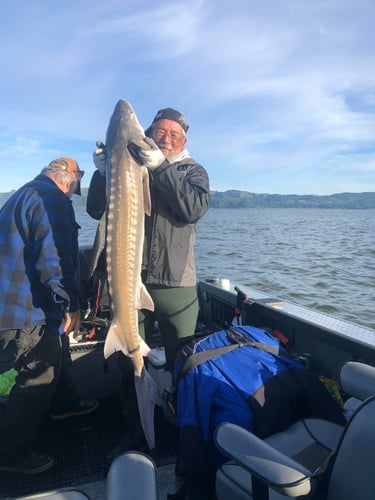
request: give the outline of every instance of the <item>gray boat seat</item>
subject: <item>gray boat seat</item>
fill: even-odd
[[[135,500],[139,499],[146,500],[157,500],[157,485],[156,466],[153,460],[148,456],[143,453],[136,451],[130,451],[116,457],[111,465],[107,477],[107,500]]]
[[[311,418],[306,418],[294,424],[286,430],[266,438],[264,442],[274,450],[281,453],[299,464],[311,475],[324,464],[338,445],[344,430],[342,426],[321,419]],[[229,461],[222,465],[216,473],[216,492],[218,500],[239,500],[251,498],[251,476],[248,470],[237,462]],[[340,371],[340,383],[343,390],[348,394],[356,398],[363,400],[375,394],[375,368],[358,362],[347,362]],[[242,447],[243,432],[238,437],[234,431],[232,438],[236,446]],[[273,490],[270,495],[271,500],[286,498]],[[250,433],[243,429],[245,433]]]
[[[15,500],[88,500],[89,498],[85,493],[79,490],[75,489],[67,488],[51,491],[38,494],[29,495],[29,496],[16,497]]]
[[[289,498],[314,498],[319,482],[317,471],[311,471],[248,431],[234,424],[224,423],[217,428],[215,438],[218,448],[229,456],[247,472],[248,481],[247,496],[238,496],[232,492],[231,499],[244,498],[258,500],[279,500]],[[335,452],[332,456],[331,468],[328,472],[326,488],[323,495],[318,497],[327,500],[373,500],[375,496],[375,476],[374,472],[375,454],[375,397],[371,396],[355,412],[345,428]],[[216,493],[219,500],[223,498],[220,493],[220,483]]]
[[[340,376],[340,382],[341,386],[346,393],[363,401],[369,397],[375,395],[375,367],[359,362],[348,362],[341,367]]]

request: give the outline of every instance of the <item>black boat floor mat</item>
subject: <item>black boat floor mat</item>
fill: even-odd
[[[71,418],[56,422],[46,417],[40,430],[37,451],[55,457],[55,465],[48,471],[35,475],[31,475],[0,472],[0,499],[9,498],[41,492],[60,488],[69,487],[104,479],[107,474],[113,450],[121,444],[126,449],[127,437],[132,435],[131,431],[125,427],[117,397],[100,402],[98,409],[90,415]],[[166,420],[160,408],[155,407],[155,424],[156,446],[149,454],[154,460],[158,466],[165,465],[175,462],[178,443],[178,429]]]

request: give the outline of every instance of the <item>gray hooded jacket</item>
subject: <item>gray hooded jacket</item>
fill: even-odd
[[[209,206],[209,180],[206,170],[199,164],[189,157],[186,149],[171,163],[167,159],[150,173],[150,180],[152,212],[150,216],[145,215],[145,238],[142,265],[146,283],[171,287],[196,286],[196,274],[194,248],[197,221],[206,213]],[[97,171],[93,176],[90,185],[87,201],[87,211],[94,219],[99,219],[105,210],[105,178]]]

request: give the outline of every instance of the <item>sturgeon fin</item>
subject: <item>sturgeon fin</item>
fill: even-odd
[[[125,356],[132,357],[127,348],[122,343],[116,331],[118,328],[117,324],[114,322],[110,327],[107,333],[104,348],[104,355],[105,359],[115,352],[121,351]],[[139,349],[143,357],[147,357],[151,350],[147,343],[139,335]]]
[[[114,321],[110,327],[107,333],[105,341],[104,350],[104,356],[106,360],[113,353],[118,351],[122,351],[126,355],[128,355],[128,352],[125,346],[121,342],[119,337],[116,331],[118,327]]]
[[[105,211],[100,219],[96,232],[91,260],[88,273],[88,277],[92,277],[97,266],[100,257],[105,247],[106,239],[106,222],[107,214]]]
[[[148,309],[146,310],[154,311],[154,304],[152,299],[144,284],[142,283],[140,287],[139,301],[136,305],[137,310],[138,309]]]
[[[161,395],[157,384],[144,367],[140,377],[135,377],[135,386],[140,419],[147,443],[151,451],[155,446],[154,410],[156,404],[161,406]]]
[[[150,216],[151,214],[151,198],[149,182],[149,173],[147,169],[148,168],[144,168],[144,171],[142,179],[143,194],[144,206],[144,211],[146,215]]]
[[[150,347],[148,345],[143,339],[143,338],[139,336],[140,346],[140,351],[143,357],[147,357],[151,351]]]

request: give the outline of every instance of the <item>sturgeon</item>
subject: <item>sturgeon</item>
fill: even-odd
[[[139,165],[129,150],[133,147],[151,148],[139,123],[135,113],[130,104],[124,100],[119,100],[110,119],[106,135],[106,150],[108,158],[107,175],[106,247],[108,280],[112,314],[110,327],[105,340],[104,351],[105,359],[117,351],[122,351],[125,355],[130,356],[134,366],[135,385],[140,418],[149,449],[155,448],[154,411],[155,404],[161,405],[161,399],[158,387],[144,366],[144,356],[149,355],[150,349],[140,336],[138,328],[138,310],[143,308],[153,311],[155,306],[141,279],[141,270],[144,236],[144,213],[150,214],[151,206],[148,171],[146,167]]]

